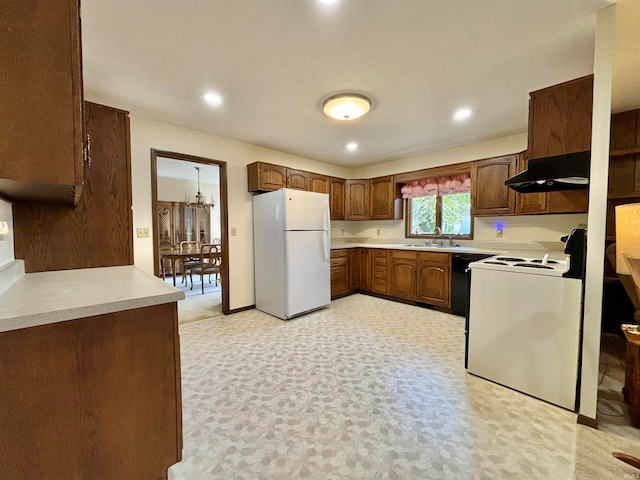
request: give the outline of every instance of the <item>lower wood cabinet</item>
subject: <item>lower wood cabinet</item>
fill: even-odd
[[[446,308],[450,308],[451,288],[451,254],[447,252],[423,252],[377,248],[351,248],[345,249],[331,250],[331,292],[334,297],[356,292],[371,292]]]
[[[360,257],[358,248],[353,248],[348,250],[348,266],[349,278],[348,282],[349,290],[353,292],[358,290],[360,286]]]
[[[372,249],[373,255],[372,291],[383,294],[389,294],[388,268],[388,263],[389,251],[382,249]]]
[[[1,478],[6,479],[91,479],[109,480],[166,478],[168,467],[180,461],[182,454],[182,419],[179,340],[177,318],[177,303],[169,303],[0,333],[0,383],[2,390],[0,417],[2,444],[0,451]]]
[[[418,257],[417,280],[417,301],[450,308],[451,263],[451,254],[447,253],[425,252],[419,252]]]
[[[330,254],[330,267],[331,289],[331,296],[333,297],[343,295],[349,292],[350,288],[349,289],[348,253],[347,249],[341,249],[339,250],[332,250]]]
[[[359,260],[359,289],[365,291],[372,291],[372,261],[373,257],[372,253],[372,249],[366,248],[358,248]]]
[[[390,290],[389,295],[397,297],[412,300],[416,300],[417,288],[417,277],[418,253],[414,252],[399,250],[395,250],[391,252],[390,269]]]

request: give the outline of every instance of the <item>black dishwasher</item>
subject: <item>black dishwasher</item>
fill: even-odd
[[[469,285],[469,280],[466,273],[467,268],[470,263],[494,256],[496,254],[484,254],[458,253],[452,255],[451,293],[451,306],[453,314],[466,317],[468,305]]]

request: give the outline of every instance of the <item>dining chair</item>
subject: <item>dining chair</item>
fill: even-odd
[[[221,272],[221,265],[222,253],[219,245],[209,244],[203,244],[200,248],[200,258],[198,264],[190,268],[191,288],[193,290],[193,273],[199,274],[201,280],[202,294],[204,294],[204,276],[209,274],[209,283],[211,283],[211,275],[215,274],[215,285],[217,286],[219,282],[219,276]]]
[[[180,251],[182,253],[194,252],[194,256],[182,259],[183,269],[183,282],[186,287],[187,281],[187,275],[192,267],[199,265],[199,260],[198,256],[201,245],[199,241],[181,241],[179,245]]]

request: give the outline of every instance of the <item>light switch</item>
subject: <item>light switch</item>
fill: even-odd
[[[236,233],[236,229],[237,228],[233,227],[231,229],[231,236],[236,236],[237,232]]]

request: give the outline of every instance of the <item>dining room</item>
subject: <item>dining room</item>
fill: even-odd
[[[222,314],[223,290],[223,254],[224,246],[222,241],[220,171],[220,165],[190,161],[168,156],[155,156],[155,190],[157,199],[154,204],[157,227],[153,229],[155,235],[154,248],[157,259],[158,275],[167,283],[185,292],[185,299],[178,303],[178,314],[180,323],[186,323],[204,318]]]

